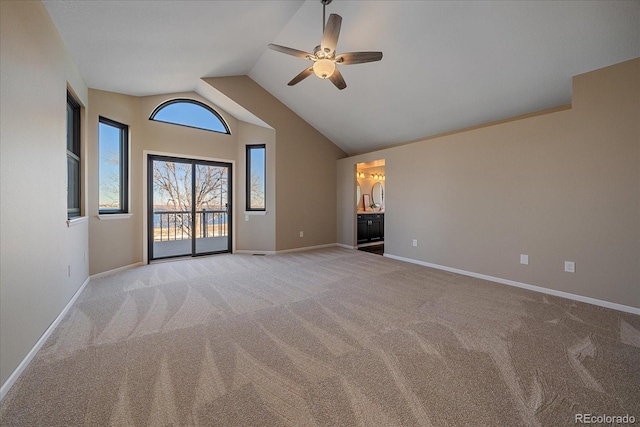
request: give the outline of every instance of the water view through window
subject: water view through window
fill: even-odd
[[[230,192],[230,164],[186,159],[176,159],[150,155],[150,211],[149,249],[150,259],[221,252],[228,252],[230,248],[230,227],[231,215]]]

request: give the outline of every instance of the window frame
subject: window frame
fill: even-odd
[[[230,135],[231,133],[229,126],[222,116],[213,108],[197,100],[188,98],[175,98],[162,103],[155,108],[149,117],[149,120],[158,122],[171,124],[190,128],[203,130],[220,134],[225,134]],[[180,123],[156,119],[156,115],[166,107],[179,103],[188,103],[196,105],[203,108],[213,114],[220,122],[223,126],[225,130],[224,132]]]
[[[70,219],[80,217],[82,212],[82,169],[81,136],[81,108],[80,104],[68,90],[67,93],[67,139],[66,143],[67,173],[67,218]],[[77,201],[77,206],[70,202],[69,196],[71,185],[69,173],[69,166],[70,162],[77,165],[77,175],[74,182],[75,190],[75,194],[74,201]],[[71,117],[69,115],[69,108],[71,111]],[[71,124],[68,119],[71,118]]]
[[[253,144],[249,145],[246,145],[246,179],[245,188],[246,192],[245,209],[248,212],[266,212],[267,202],[267,188],[266,184],[267,180],[267,167],[266,144]],[[263,187],[264,203],[263,207],[257,208],[252,206],[251,201],[252,192],[251,191],[251,151],[259,149],[264,150],[264,165],[263,163],[264,172]]]
[[[98,125],[102,124],[113,127],[118,129],[120,134],[119,143],[119,204],[120,208],[103,208],[99,207],[100,197],[98,194],[98,209],[99,215],[120,214],[129,213],[129,126],[111,119],[99,115]],[[98,155],[100,156],[101,142],[102,141],[98,140]],[[98,187],[100,191],[100,179],[98,173]],[[98,168],[100,165],[100,158],[98,160]]]

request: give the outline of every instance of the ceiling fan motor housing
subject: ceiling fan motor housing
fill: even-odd
[[[315,47],[313,52],[316,60],[325,59],[333,59],[335,55],[335,52],[331,52],[328,48],[325,48],[325,50],[322,50],[320,45],[319,45]],[[312,58],[308,58],[313,60],[315,60]]]

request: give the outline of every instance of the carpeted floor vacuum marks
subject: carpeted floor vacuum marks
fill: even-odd
[[[92,281],[0,405],[2,426],[113,425],[310,426],[549,426],[574,425],[575,413],[640,416],[640,317],[351,250],[331,248],[306,252],[263,257],[225,255],[144,266]]]

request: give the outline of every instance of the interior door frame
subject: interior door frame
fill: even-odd
[[[149,231],[150,226],[149,221],[149,204],[150,200],[149,185],[153,182],[152,175],[152,170],[149,170],[150,158],[166,158],[170,160],[183,160],[188,162],[199,161],[225,164],[229,169],[228,178],[229,182],[228,201],[229,205],[228,224],[229,239],[228,250],[222,253],[235,253],[236,246],[235,210],[233,204],[236,197],[235,175],[236,171],[235,165],[236,161],[231,159],[216,158],[180,153],[165,152],[149,150],[143,150],[142,167],[142,198],[144,201],[142,204],[142,217],[143,221],[142,228],[142,240],[143,260],[135,265],[146,264],[153,262],[160,262],[179,258],[180,257],[164,258],[151,260],[149,248]],[[212,254],[207,253],[205,254],[197,254],[194,256],[207,256]],[[185,257],[192,257],[193,252]]]

